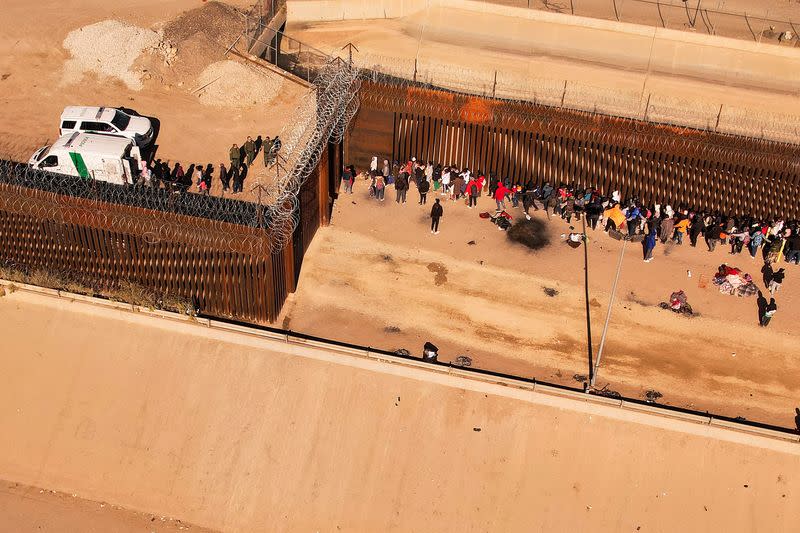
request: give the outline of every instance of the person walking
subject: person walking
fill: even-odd
[[[780,268],[777,272],[773,272],[768,286],[768,289],[771,295],[774,295],[780,288],[785,276],[784,268]]]
[[[255,143],[249,135],[244,145],[244,149],[246,156],[247,165],[250,166],[254,160],[256,151]]]
[[[774,298],[771,298],[769,303],[766,307],[761,317],[760,324],[761,327],[767,327],[777,310],[777,305]]]
[[[231,148],[229,154],[231,165],[231,169],[239,167],[241,162],[241,154],[240,149],[236,143],[234,143]]]
[[[431,234],[439,234],[439,221],[443,214],[443,208],[440,202],[440,198],[436,198],[431,210],[430,217],[431,215]]]
[[[657,230],[655,226],[653,226],[646,237],[643,242],[644,250],[644,262],[648,263],[653,260],[653,252],[656,245],[657,239]]]
[[[349,166],[345,166],[341,177],[342,183],[344,190],[344,194],[352,194],[352,189],[353,177],[349,168]]]
[[[690,221],[687,217],[681,216],[680,220],[677,221],[674,226],[675,236],[675,240],[676,244],[681,245],[683,244],[683,240],[685,236],[689,230]]]
[[[240,170],[239,166],[232,166],[228,172],[228,178],[232,183],[232,192],[236,195],[239,181]]]
[[[505,186],[502,182],[498,181],[494,192],[493,197],[495,199],[497,207],[497,211],[505,210],[505,199],[507,195],[511,193],[511,190]]]

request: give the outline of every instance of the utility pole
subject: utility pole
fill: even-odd
[[[587,336],[587,345],[589,369],[589,373],[588,375],[590,384],[594,382],[593,352],[592,345],[590,307],[589,287],[588,264],[588,239],[586,233],[586,227],[585,216],[581,217],[583,234],[584,257],[585,265],[584,271],[585,271],[584,281],[585,287],[585,306],[586,314]]]
[[[597,358],[594,369],[594,373],[590,380],[590,384],[593,388],[595,385],[598,370],[600,366],[602,356],[607,333],[613,306],[614,298],[621,270],[626,246],[628,240],[627,236],[623,241],[616,272],[609,299],[607,315],[602,334]]]

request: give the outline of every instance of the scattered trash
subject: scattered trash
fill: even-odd
[[[653,403],[657,401],[658,399],[663,397],[663,395],[659,392],[655,390],[648,390],[645,394],[646,401],[649,403]]]
[[[559,293],[558,289],[547,287],[542,287],[543,290],[546,296],[550,297],[554,297],[558,295]]]
[[[463,355],[458,355],[454,361],[454,364],[458,366],[466,367],[470,367],[472,364],[472,360],[470,357]]]
[[[383,329],[385,333],[397,333],[402,332],[400,328],[396,326],[387,326]]]
[[[423,350],[423,360],[433,362],[437,361],[438,357],[438,347],[428,341],[424,343]]]
[[[663,309],[667,309],[679,314],[692,315],[693,311],[691,305],[688,303],[686,295],[682,289],[671,294],[669,299],[669,303],[665,302],[662,302],[658,305]]]
[[[471,245],[476,245],[476,241],[472,240],[471,240],[466,244]]]
[[[403,348],[394,350],[395,355],[404,356],[410,356],[410,352],[406,349]]]
[[[480,432],[481,430],[481,428],[479,427],[473,427],[473,431],[476,432]]]
[[[621,394],[619,392],[609,389],[608,388],[608,384],[601,389],[597,389],[594,391],[597,395],[613,398],[621,398]]]
[[[573,377],[574,380],[578,382],[584,382],[588,380],[588,378],[586,375],[578,374],[574,374]]]

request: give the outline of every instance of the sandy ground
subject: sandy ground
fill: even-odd
[[[275,100],[264,106],[215,107],[203,105],[193,90],[196,76],[209,64],[222,60],[227,43],[217,35],[195,34],[179,42],[177,60],[169,68],[156,62],[148,65],[153,73],[152,79],[145,81],[142,90],[133,90],[114,78],[99,79],[90,73],[81,84],[62,85],[63,66],[69,55],[62,47],[62,42],[69,31],[107,19],[115,19],[148,28],[164,27],[184,11],[210,5],[198,0],[135,0],[122,5],[102,0],[85,0],[70,3],[70,9],[65,9],[63,3],[50,0],[32,3],[19,0],[11,0],[3,5],[4,29],[0,39],[0,157],[26,161],[37,148],[58,138],[58,118],[65,105],[103,105],[133,108],[143,115],[157,117],[161,122],[157,158],[182,162],[185,168],[192,163],[227,163],[229,149],[234,142],[241,146],[248,135],[276,135],[286,123],[306,89],[297,83],[285,82]],[[249,7],[250,2],[236,1],[229,3],[242,8]],[[216,179],[212,193],[221,187]]]
[[[751,40],[760,36],[763,41],[777,42],[777,33],[791,28],[789,21],[795,22],[798,13],[797,6],[790,0],[688,0],[688,14],[683,2],[679,0],[666,0],[661,2],[661,17],[655,1],[627,0],[616,0],[616,13],[613,0],[483,0],[495,4],[537,9],[563,13],[571,13],[577,16],[616,20],[618,15],[620,21],[662,27],[662,16],[664,26],[673,29],[681,29],[697,33],[710,33],[708,22],[712,24],[715,35]],[[707,10],[708,18],[705,23],[703,15],[694,13],[698,5],[703,10]],[[793,46],[796,41],[783,43],[784,46]],[[689,16],[694,20],[694,27],[690,24]],[[770,25],[775,26],[775,30],[770,32]],[[744,13],[748,14],[749,21],[744,18]]]
[[[588,372],[584,286],[583,251],[570,249],[559,237],[570,228],[558,218],[547,223],[551,244],[537,253],[511,242],[494,225],[478,217],[479,210],[494,210],[494,201],[481,197],[478,210],[447,201],[440,235],[430,235],[429,206],[418,206],[416,190],[409,191],[409,203],[401,207],[393,201],[391,187],[383,204],[369,199],[365,183],[359,183],[353,196],[340,197],[335,206],[332,225],[319,230],[303,264],[298,290],[285,308],[282,325],[297,331],[391,350],[405,348],[418,355],[427,339],[440,347],[443,361],[466,355],[473,359],[473,366],[575,386]],[[653,263],[643,264],[641,244],[627,246],[597,384],[633,397],[643,397],[647,390],[660,391],[663,403],[793,427],[798,403],[800,339],[795,326],[800,307],[799,270],[791,265],[777,300],[780,309],[767,330],[758,326],[757,301],[720,294],[710,281],[720,264],[727,261],[751,272],[761,288],[760,264],[745,254],[732,258],[724,246],[709,254],[701,240],[697,247],[658,244]],[[593,350],[597,354],[621,244],[600,231],[589,230],[590,298]],[[687,319],[656,307],[681,288],[699,316]],[[550,298],[543,290],[553,287],[559,294]],[[546,220],[541,211],[533,216]]]
[[[104,533],[110,532],[129,533],[151,532],[155,533],[185,531],[199,533],[212,531],[194,526],[175,519],[130,511],[117,506],[101,502],[84,500],[73,495],[51,491],[0,480],[0,522],[4,531],[12,531],[16,533],[63,532]]]
[[[0,360],[0,477],[152,514],[172,517],[224,531],[699,531],[713,528],[725,531],[790,531],[800,517],[800,454],[796,443],[778,441],[717,428],[396,365],[229,332],[17,291],[0,298],[0,337],[5,341]]]
[[[329,52],[337,52],[351,40],[358,48],[364,63],[406,78],[414,77],[414,60],[418,58],[418,79],[464,91],[495,93],[501,97],[532,99],[558,104],[563,93],[567,105],[590,110],[595,106],[607,113],[641,117],[651,95],[648,119],[713,128],[722,104],[720,127],[725,131],[762,135],[762,129],[776,130],[775,137],[782,139],[780,129],[792,131],[793,124],[785,123],[785,115],[800,115],[800,104],[793,75],[784,78],[786,64],[772,68],[768,54],[751,61],[754,68],[723,67],[708,58],[689,58],[681,47],[669,50],[646,36],[633,37],[569,24],[570,16],[562,24],[541,22],[490,13],[480,13],[463,9],[432,7],[422,13],[402,18],[382,20],[351,20],[313,23],[290,21],[287,32],[294,37]],[[743,52],[726,57],[727,62],[750,61]],[[754,125],[758,113],[770,118],[766,125]]]

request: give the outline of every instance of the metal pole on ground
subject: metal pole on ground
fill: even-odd
[[[582,221],[584,253],[584,259],[585,263],[584,268],[585,274],[584,278],[585,286],[585,304],[586,314],[587,336],[587,343],[589,370],[588,378],[591,384],[594,377],[593,358],[592,347],[591,326],[590,311],[589,288],[588,265],[588,240],[586,232],[585,212]]]
[[[621,270],[626,246],[629,239],[625,238],[621,249],[616,272],[610,295],[606,320],[604,326],[598,351],[597,359],[595,364],[594,371],[589,384],[594,388],[597,376],[597,372],[600,366],[603,351],[611,315],[614,298]]]

